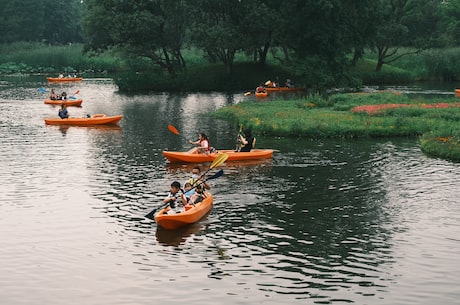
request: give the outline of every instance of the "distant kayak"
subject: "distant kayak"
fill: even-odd
[[[81,77],[47,77],[48,82],[70,82],[81,81],[84,79]]]
[[[96,114],[88,118],[67,118],[63,119],[59,118],[45,118],[45,123],[49,125],[70,125],[81,126],[102,125],[113,125],[118,123],[122,119],[123,115],[111,116],[107,116],[104,114]]]
[[[269,149],[253,149],[249,152],[237,152],[233,150],[220,150],[217,152],[207,154],[199,153],[182,152],[172,151],[163,151],[163,154],[169,162],[175,163],[179,162],[186,163],[195,163],[212,162],[220,155],[224,153],[228,155],[227,161],[255,160],[260,159],[267,159],[272,158],[273,154],[273,150]]]
[[[263,98],[267,97],[268,96],[268,92],[255,92],[256,97]]]
[[[60,105],[64,104],[67,106],[81,106],[81,105],[83,101],[82,99],[68,100],[54,100],[48,99],[44,101],[45,104],[54,105]]]
[[[293,92],[298,91],[302,91],[305,89],[298,87],[265,87],[265,90],[270,92],[273,91]]]

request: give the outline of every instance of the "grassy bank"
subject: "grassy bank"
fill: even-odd
[[[326,98],[316,95],[312,95],[303,99],[286,101],[254,102],[244,102],[217,110],[213,115],[222,119],[235,121],[253,129],[255,133],[276,136],[317,138],[322,137],[339,137],[346,138],[369,137],[414,137],[424,135],[423,145],[430,154],[443,156],[442,151],[447,142],[450,146],[449,159],[460,160],[459,136],[457,131],[460,123],[460,104],[458,99],[421,101],[409,99],[405,96],[392,93],[377,93],[375,94],[339,94]],[[379,107],[378,112],[354,111],[355,107],[366,105],[383,105],[381,104],[402,105],[408,106]],[[446,142],[436,140],[438,137],[449,138]],[[437,144],[444,145],[434,148]],[[435,143],[430,146],[431,141]]]

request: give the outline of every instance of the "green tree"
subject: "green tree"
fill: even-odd
[[[45,17],[43,21],[44,27],[43,38],[46,42],[56,44],[64,44],[74,42],[83,42],[83,37],[82,22],[84,11],[84,5],[81,0],[72,0],[68,1],[56,0],[44,0]]]
[[[380,14],[377,20],[378,24],[375,39],[375,46],[378,55],[376,71],[381,71],[383,65],[393,62],[402,57],[410,54],[419,53],[429,47],[437,44],[439,34],[438,30],[439,14],[439,10],[442,0],[429,0],[425,1],[411,0],[378,0],[375,4]],[[408,51],[401,51],[401,47],[409,47]]]
[[[191,40],[194,45],[204,50],[211,61],[215,61],[220,60],[226,67],[228,74],[232,73],[236,52],[249,49],[255,45],[251,40],[251,35],[246,35],[251,27],[247,17],[249,13],[254,7],[255,1],[225,0],[189,0],[188,5],[193,17],[191,25]]]
[[[182,1],[157,0],[136,2],[111,0],[86,0],[87,12],[85,19],[85,25],[87,40],[86,50],[97,50],[115,47],[124,50],[126,55],[130,57],[140,56],[149,58],[154,63],[165,69],[172,74],[186,66],[181,53],[181,49],[184,43],[185,32],[188,16]]]
[[[440,12],[441,16],[439,24],[440,32],[444,34],[441,35],[446,46],[460,46],[460,0],[449,0],[447,1],[443,1],[440,6]]]
[[[29,42],[34,41],[40,41],[43,37],[43,33],[44,27],[43,23],[44,17],[44,0],[9,0],[11,1],[2,0],[0,3],[0,20],[1,42],[5,43],[9,43],[17,41],[25,41]]]

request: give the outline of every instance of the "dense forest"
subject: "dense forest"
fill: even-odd
[[[406,55],[419,53],[431,49],[445,49],[460,46],[460,0],[292,0],[288,2],[275,0],[142,0],[136,1],[118,0],[0,0],[0,44],[9,44],[17,42],[39,42],[49,45],[67,45],[73,43],[84,43],[84,51],[95,55],[110,49],[126,59],[137,59],[141,58],[167,75],[174,76],[186,70],[189,64],[183,52],[192,48],[201,51],[202,59],[212,64],[221,64],[229,75],[233,73],[235,60],[238,56],[244,56],[257,65],[266,66],[268,56],[289,69],[299,78],[307,82],[320,79],[323,84],[339,84],[348,80],[350,68],[369,50],[375,54],[375,71],[381,71],[382,67]]]

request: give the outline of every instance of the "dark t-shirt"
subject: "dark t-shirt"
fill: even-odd
[[[249,142],[247,144],[241,147],[240,152],[249,152],[251,151],[254,140],[254,137],[252,136],[249,137],[245,139]]]

